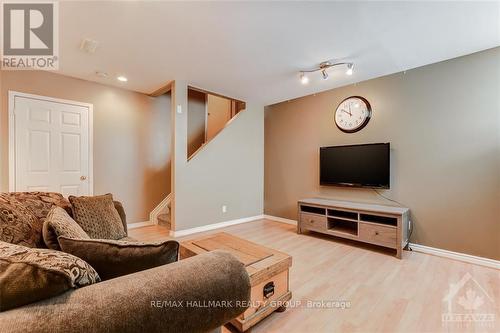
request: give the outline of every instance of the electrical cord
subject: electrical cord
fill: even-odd
[[[410,240],[413,233],[414,227],[413,221],[410,220],[410,227],[411,227],[409,231],[408,240],[408,241]],[[408,244],[408,248],[411,250],[412,250],[410,246]]]
[[[405,206],[401,203],[393,199],[391,199],[385,196],[380,193],[375,189],[372,189],[376,194],[383,198],[387,200],[395,203],[402,207],[403,207]]]

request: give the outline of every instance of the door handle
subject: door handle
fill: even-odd
[[[82,181],[84,181],[88,178],[85,176],[81,176],[80,179]]]

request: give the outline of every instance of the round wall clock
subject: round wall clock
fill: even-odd
[[[338,128],[342,131],[348,133],[353,133],[358,131],[365,127],[369,121],[372,113],[370,104],[365,98],[358,96],[352,96],[345,99],[340,103],[335,112],[335,122]]]

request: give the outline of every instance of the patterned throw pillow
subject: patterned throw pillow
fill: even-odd
[[[65,210],[70,214],[72,213],[71,206],[68,200],[64,198],[62,194],[53,192],[13,192],[6,194],[15,198],[29,209],[40,220],[42,225],[44,220],[52,208],[57,205]]]
[[[53,206],[59,206],[71,213],[71,207],[69,202],[60,193],[42,192],[12,192],[8,193],[0,193],[0,240],[15,244],[31,247],[45,247],[42,235],[42,228],[44,220]]]
[[[58,295],[72,288],[77,288],[89,285],[100,281],[99,275],[87,262],[70,254],[46,249],[35,249],[4,242],[0,242],[0,311],[2,311]]]
[[[31,210],[27,208],[24,204],[13,197],[3,194],[0,197],[0,241],[31,247],[43,246],[43,242],[41,232],[41,227],[38,220]]]
[[[72,239],[64,237],[59,237],[59,243],[63,251],[72,254],[85,260],[94,267],[102,279],[104,280],[167,264],[177,261],[179,245],[177,241],[171,240],[148,243],[117,240],[83,239]]]
[[[90,238],[80,226],[69,215],[65,210],[55,205],[49,213],[43,225],[43,238],[46,246],[50,249],[57,250],[61,249],[57,239],[60,235],[70,238],[88,239]]]
[[[69,199],[72,205],[73,211],[73,217],[75,220],[90,237],[94,239],[112,239],[116,240],[127,236],[120,217],[113,203],[113,198],[111,194],[91,197],[80,197],[70,196]]]

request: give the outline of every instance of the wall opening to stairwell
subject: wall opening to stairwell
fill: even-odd
[[[238,114],[246,108],[246,103],[236,99],[209,92],[196,88],[188,87],[187,132],[187,147],[188,159],[195,155],[201,148],[219,134],[230,121]]]

